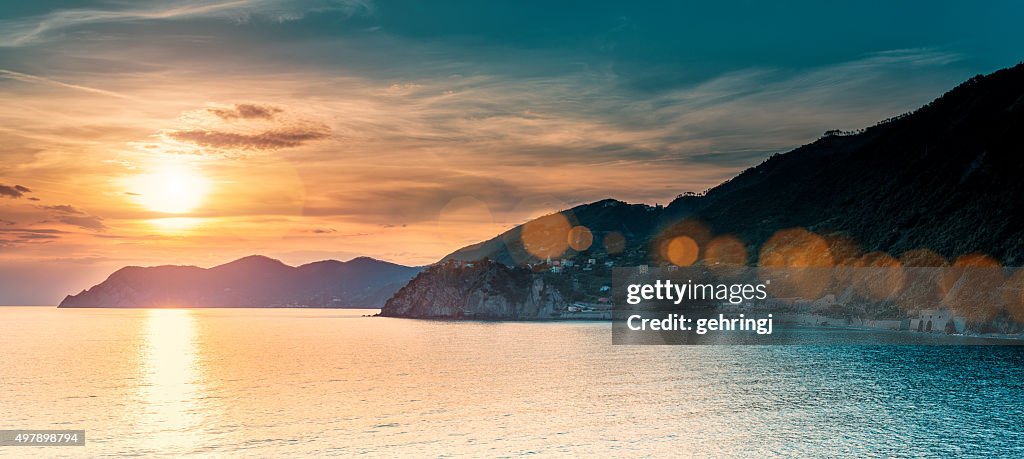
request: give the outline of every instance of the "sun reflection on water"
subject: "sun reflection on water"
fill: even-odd
[[[140,415],[143,423],[142,428],[153,433],[147,440],[149,447],[163,450],[195,446],[198,442],[197,433],[203,421],[203,411],[199,403],[204,391],[204,379],[198,367],[197,336],[195,319],[190,310],[178,309],[156,309],[148,311],[146,325],[144,345],[140,352],[143,382],[140,386],[140,397],[146,407]]]

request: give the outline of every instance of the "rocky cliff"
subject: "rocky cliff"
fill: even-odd
[[[559,318],[567,307],[567,301],[559,288],[526,270],[490,261],[463,263],[453,261],[435,265],[420,274],[388,300],[379,315],[393,317],[502,319],[509,320],[526,320]]]

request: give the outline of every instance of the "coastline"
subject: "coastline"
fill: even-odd
[[[811,323],[802,321],[792,320],[790,316],[781,315],[778,324],[788,330],[832,330],[878,332],[889,333],[896,336],[942,339],[993,340],[1012,341],[1016,345],[1024,345],[1024,334],[989,334],[969,333],[919,332],[912,330],[904,330],[881,326],[871,326],[825,322],[826,323]],[[410,320],[417,320],[437,322],[501,323],[536,323],[540,322],[563,323],[581,322],[590,323],[616,323],[611,317],[612,311],[607,311],[600,315],[607,317],[588,317],[578,313],[572,313],[553,318],[521,318],[509,319],[465,317],[430,317],[386,316],[379,313],[365,316]],[[823,318],[839,321],[844,319],[818,316]]]

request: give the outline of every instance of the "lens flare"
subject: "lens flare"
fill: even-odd
[[[568,238],[568,245],[574,250],[580,252],[587,250],[593,244],[593,234],[586,226],[575,226],[569,231]]]
[[[745,245],[738,239],[732,236],[725,235],[717,237],[710,241],[705,248],[704,261],[709,266],[716,266],[720,265],[731,266],[742,266],[746,265],[748,256]]]
[[[895,258],[883,252],[871,252],[860,257],[854,263],[854,269],[853,284],[856,291],[864,297],[874,300],[882,301],[895,299],[904,284],[905,276],[901,262]]]
[[[569,233],[571,225],[566,217],[560,213],[555,213],[530,221],[523,226],[521,237],[524,248],[532,255],[540,259],[552,258],[561,256],[569,248]]]
[[[943,302],[946,306],[971,322],[980,323],[991,322],[1004,307],[1002,303],[1004,297],[1001,291],[1006,278],[1000,263],[990,256],[978,252],[957,257],[952,267],[947,269],[942,281],[942,287],[946,293]]]
[[[763,245],[759,255],[759,273],[764,281],[771,283],[769,290],[773,296],[785,298],[819,299],[833,281],[832,267],[834,263],[828,244],[824,238],[802,228],[793,228],[778,231]]]
[[[612,254],[620,254],[625,250],[626,244],[626,240],[622,233],[615,231],[607,233],[603,239],[603,244],[607,253]]]
[[[678,236],[669,241],[665,244],[663,257],[668,260],[673,264],[681,267],[690,266],[696,262],[699,256],[699,246],[693,239],[687,236]]]

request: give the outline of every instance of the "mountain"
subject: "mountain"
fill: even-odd
[[[1024,88],[1024,64],[983,77],[974,77],[918,111],[884,122],[853,135],[827,135],[816,142],[771,159],[707,193],[691,215],[707,223],[715,233],[733,234],[757,248],[777,230],[799,226],[820,234],[843,234],[865,251],[882,251],[898,256],[914,249],[930,249],[949,260],[974,252],[982,252],[1011,267],[1024,263]]]
[[[254,255],[208,269],[190,266],[125,267],[113,273],[103,282],[77,295],[69,295],[59,304],[61,308],[90,307],[131,308],[136,307],[300,307],[379,308],[386,300],[419,272],[421,268],[404,266],[364,257],[345,262],[326,260],[293,267],[271,258]]]
[[[979,251],[1013,267],[1024,263],[1024,87],[1024,63],[986,76],[976,76],[920,109],[854,133],[832,131],[812,143],[783,154],[778,154],[701,195],[682,195],[663,208],[605,200],[572,208],[561,213],[574,225],[587,226],[594,234],[594,244],[586,253],[608,253],[600,238],[616,231],[624,236],[626,255],[635,249],[652,261],[661,261],[650,244],[669,232],[679,231],[703,238],[714,235],[732,235],[747,245],[750,264],[755,264],[759,247],[778,230],[799,227],[821,234],[840,234],[853,240],[863,252],[884,251],[897,256],[913,249],[927,248],[949,259]],[[522,230],[529,222],[489,240],[459,250],[443,258],[467,261],[486,257],[509,265],[538,261],[523,249]],[[568,249],[563,256],[574,257],[576,252]]]
[[[532,242],[528,236],[524,242],[523,233],[537,229],[541,232],[551,226],[552,233],[578,226],[586,227],[593,242],[585,252],[608,254],[607,246],[611,246],[613,253],[630,252],[643,244],[657,228],[665,209],[639,204],[630,204],[612,199],[600,201],[582,205],[517,226],[489,240],[460,249],[444,257],[442,261],[454,260],[473,261],[485,258],[509,265],[524,265],[545,259],[530,251],[527,247],[531,242],[544,243],[548,237],[542,235]],[[552,251],[555,258],[574,257],[578,252],[571,247]],[[553,235],[554,242],[565,242],[561,234]]]
[[[1024,77],[1024,63],[992,74],[972,78],[922,108],[855,132],[830,131],[814,142],[783,154],[778,154],[701,195],[686,193],[664,207],[627,204],[619,201],[605,200],[580,206],[518,226],[494,238],[453,252],[443,260],[469,261],[486,258],[512,266],[542,266],[540,276],[552,276],[547,260],[551,243],[569,227],[582,226],[588,228],[593,244],[567,249],[550,258],[572,260],[577,267],[595,258],[598,268],[609,262],[621,265],[669,263],[664,244],[679,235],[689,236],[700,247],[696,263],[702,262],[716,237],[734,241],[731,248],[740,263],[756,265],[767,241],[782,230],[792,229],[821,238],[829,247],[828,257],[833,261],[881,251],[909,263],[950,264],[960,256],[982,254],[1008,267],[1024,264]],[[594,292],[580,292],[579,283],[589,286],[604,284],[589,278],[609,276],[605,269],[576,273],[563,297],[589,299]],[[402,295],[417,294],[403,289]]]

